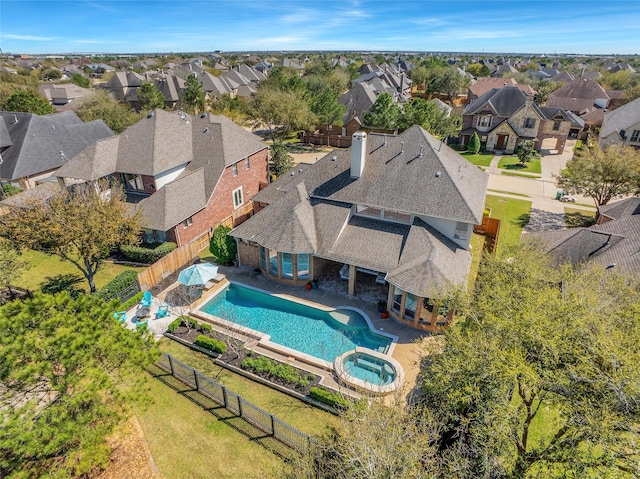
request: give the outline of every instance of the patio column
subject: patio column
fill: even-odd
[[[348,288],[348,294],[353,296],[355,293],[356,270],[356,267],[353,265],[349,265],[349,269]]]
[[[414,327],[418,327],[420,322],[421,314],[423,308],[423,304],[424,298],[417,296],[417,301],[415,314],[414,319]]]

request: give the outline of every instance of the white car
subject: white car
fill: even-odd
[[[562,202],[576,202],[576,200],[574,197],[567,195],[563,195],[558,199]]]

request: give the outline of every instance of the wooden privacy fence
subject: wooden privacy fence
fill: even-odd
[[[167,354],[163,352],[157,364],[160,368],[168,372],[182,382],[192,387],[206,397],[242,418],[247,422],[287,446],[300,452],[306,451],[314,440],[308,435],[287,424],[269,413],[247,401],[224,386],[203,375],[196,370]]]
[[[474,229],[474,233],[481,234],[487,236],[490,240],[485,246],[488,251],[492,254],[494,254],[496,250],[499,238],[501,220],[485,216],[484,215],[481,225],[475,225]]]
[[[191,243],[184,245],[168,254],[138,274],[138,282],[142,291],[147,291],[160,282],[197,257],[200,251],[209,246],[209,237],[205,234]]]

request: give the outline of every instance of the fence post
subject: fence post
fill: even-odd
[[[270,414],[271,422],[271,428],[272,432],[271,435],[274,436],[275,436],[275,429],[274,418],[273,414]]]
[[[194,369],[193,369],[195,385],[196,385],[196,389],[198,392],[200,388],[199,387],[198,372]]]
[[[174,369],[173,364],[172,357],[171,355],[167,355],[169,360],[170,371],[172,376],[174,376]]]
[[[239,415],[241,417],[243,417],[242,408],[242,398],[239,396],[237,396],[237,401],[238,405]]]
[[[224,405],[224,406],[226,409],[228,404],[227,395],[227,391],[225,386],[222,386],[222,390]]]

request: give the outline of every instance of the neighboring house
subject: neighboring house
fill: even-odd
[[[159,91],[163,94],[164,98],[165,108],[172,109],[177,107],[183,94],[185,87],[185,80],[175,75],[168,75],[166,74],[161,76],[154,81],[154,84]]]
[[[125,72],[116,72],[102,87],[112,93],[116,100],[123,102],[137,101],[137,95],[135,92],[145,81],[145,77],[132,71]]]
[[[103,63],[91,63],[87,65],[86,66],[86,67],[96,73],[101,74],[106,72],[110,72],[115,70],[113,67],[107,64]]]
[[[583,119],[588,127],[596,127],[601,125],[603,120],[606,109],[613,108],[616,104],[620,102],[620,93],[606,92],[594,79],[579,77],[551,93],[547,101],[547,106],[565,109],[575,113]]]
[[[347,292],[357,295],[365,280],[373,284],[373,277],[385,285],[382,298],[387,300],[389,312],[397,321],[418,329],[436,331],[452,319],[453,312],[443,304],[435,305],[428,300],[455,286],[465,285],[471,262],[470,241],[474,225],[481,223],[488,179],[487,175],[419,126],[414,126],[397,136],[358,132],[354,134],[351,149],[331,152],[307,168],[301,168],[281,177],[253,198],[265,208],[230,233],[238,242],[240,264],[261,269],[265,276],[277,282],[301,286],[309,281],[328,278],[348,277]]]
[[[29,113],[0,111],[0,184],[10,183],[24,190],[35,187],[38,183],[53,180],[52,173],[58,168],[97,140],[113,137],[113,133],[101,119],[85,123],[74,113],[70,111],[42,116]]]
[[[553,138],[557,141],[553,150],[557,150],[561,154],[571,130],[574,117],[561,108],[539,107],[531,97],[515,86],[503,86],[505,87],[491,89],[464,109],[462,129],[459,135],[459,140],[462,145],[467,145],[474,132],[478,134],[483,145],[490,151],[503,151],[508,154],[513,153],[521,141],[533,141],[536,149],[540,150],[545,139]]]
[[[629,146],[640,149],[640,97],[612,111],[605,113],[603,123],[599,133],[598,140],[601,146],[608,146],[614,144]]]
[[[640,213],[640,200],[637,196],[599,207],[600,214],[598,224],[587,228],[575,228],[532,234],[527,236],[542,240],[546,246],[548,253],[560,262],[569,262],[573,264],[592,262],[609,269],[635,274],[640,272]]]
[[[224,117],[205,114],[193,117],[182,113],[156,110],[145,118],[134,124],[118,136],[99,141],[84,150],[55,173],[66,186],[78,181],[93,182],[118,180],[123,186],[129,203],[142,213],[142,224],[146,243],[173,241],[180,246],[199,238],[223,222],[235,225],[253,213],[252,198],[268,180],[267,171],[268,147],[256,136]]]
[[[76,100],[88,96],[93,92],[90,89],[84,88],[71,83],[66,84],[44,84],[39,87],[40,92],[53,106],[64,106]]]
[[[518,84],[516,80],[511,78],[485,77],[481,77],[468,88],[467,97],[467,103],[471,103],[492,89],[497,88],[501,88],[507,86],[515,86],[524,92],[527,95],[532,96],[536,93],[531,86]]]
[[[502,77],[507,74],[511,74],[518,73],[517,69],[511,65],[507,64],[500,64],[502,65],[497,65],[493,71],[490,74],[491,77]]]

